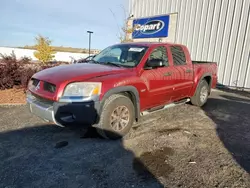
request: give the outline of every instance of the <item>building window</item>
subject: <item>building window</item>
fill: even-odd
[[[183,47],[177,46],[172,46],[171,47],[170,46],[172,55],[173,59],[173,62],[175,66],[182,65],[186,65],[186,59],[185,54],[182,48]]]

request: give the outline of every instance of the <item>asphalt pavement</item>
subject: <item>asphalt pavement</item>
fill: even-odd
[[[147,187],[151,188],[164,187],[250,187],[250,98],[245,95],[219,91],[214,91],[208,102],[202,109],[188,104],[182,105],[146,116],[136,125],[124,139],[118,141],[102,140],[93,129],[85,135],[80,131],[59,127],[49,124],[30,114],[26,106],[0,106],[0,187],[19,188],[37,187],[41,188],[56,187],[68,187],[73,188],[78,187],[89,188],[112,187],[116,188],[129,187]]]

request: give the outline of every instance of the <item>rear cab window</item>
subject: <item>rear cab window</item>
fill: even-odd
[[[183,48],[180,46],[170,46],[171,54],[172,52],[173,64],[175,66],[186,65],[187,63],[185,54]]]

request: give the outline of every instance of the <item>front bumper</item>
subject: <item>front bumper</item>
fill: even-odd
[[[28,93],[27,97],[27,101],[28,107],[31,113],[35,115],[48,122],[50,122],[62,127],[74,125],[86,126],[90,126],[98,122],[99,118],[100,101],[93,101],[93,100],[82,102],[55,102],[43,99],[41,99],[41,98]]]

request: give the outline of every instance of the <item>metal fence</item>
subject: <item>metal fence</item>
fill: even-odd
[[[134,15],[134,18],[173,13],[178,13],[177,29],[174,42],[187,45],[189,49],[193,60],[214,61],[218,63],[218,82],[226,86],[241,88],[250,88],[250,0],[129,0],[129,12]]]

